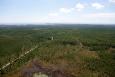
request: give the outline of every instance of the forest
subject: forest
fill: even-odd
[[[58,24],[54,25],[40,25],[14,26],[16,25],[10,26],[4,26],[0,27],[0,77],[36,77],[31,75],[25,75],[24,73],[25,69],[33,68],[33,64],[42,65],[43,67],[47,67],[52,70],[53,69],[59,70],[59,72],[68,74],[68,76],[55,76],[48,73],[48,77],[114,77],[115,75],[115,27],[110,25],[111,26],[107,25],[106,26],[102,25],[78,25],[72,24],[67,25],[61,24]],[[12,62],[9,66],[2,68],[5,64],[10,63],[8,62]],[[36,45],[37,47],[27,54],[25,54],[28,51],[35,47]],[[24,54],[26,55],[21,57],[22,58],[16,59],[22,54]],[[34,68],[34,72],[30,72],[33,74],[34,73],[39,73],[37,72],[41,70],[37,70],[36,72]],[[41,71],[41,73],[43,73],[47,74],[47,71],[46,73]]]

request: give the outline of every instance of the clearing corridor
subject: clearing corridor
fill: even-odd
[[[4,65],[0,68],[0,71],[3,70],[15,62],[28,54],[37,48],[38,46],[37,45],[33,47],[29,50],[22,54],[17,58],[16,59],[11,61]]]

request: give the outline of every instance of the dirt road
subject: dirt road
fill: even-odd
[[[16,62],[15,61],[19,60],[20,59],[28,54],[37,48],[38,46],[37,45],[35,46],[29,50],[19,56],[19,57],[12,61],[7,63],[8,64],[3,65],[0,69],[0,71],[3,70],[12,64]]]

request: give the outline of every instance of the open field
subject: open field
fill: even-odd
[[[45,67],[51,71],[55,69],[55,70],[59,70],[64,75],[69,75],[67,76],[62,76],[63,77],[67,77],[69,76],[74,77],[114,77],[115,75],[115,27],[111,26],[92,26],[94,27],[89,26],[85,27],[81,25],[81,26],[70,25],[56,26],[35,26],[31,27],[31,25],[28,27],[25,26],[21,27],[1,27],[0,30],[0,68],[6,64],[12,61],[13,61],[21,55],[26,53],[27,51],[31,50],[32,47],[36,46],[38,47],[28,54],[27,54],[14,62],[8,67],[0,71],[1,72],[0,76],[7,77],[32,77],[24,74],[26,73],[28,69],[32,69],[36,74],[39,71],[35,71],[34,67],[34,63],[38,69],[37,65],[42,66],[40,67]],[[61,77],[57,76],[51,75],[51,77]],[[45,72],[47,75],[47,71],[42,71]],[[33,72],[29,72],[33,74]],[[27,69],[26,71],[24,70]],[[49,72],[52,73],[54,72]]]

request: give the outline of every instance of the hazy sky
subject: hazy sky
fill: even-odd
[[[0,24],[19,23],[89,23],[94,24],[92,23],[101,24],[115,24],[115,0],[0,0]]]

